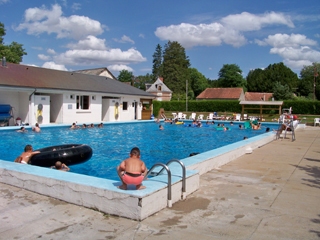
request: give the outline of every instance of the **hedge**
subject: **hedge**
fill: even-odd
[[[234,112],[241,113],[242,108],[238,100],[216,100],[204,101],[206,100],[198,101],[187,101],[187,111],[190,112]],[[320,101],[303,101],[287,100],[283,102],[282,108],[288,108],[292,107],[293,113],[297,114],[301,114],[320,115]],[[166,111],[175,112],[186,112],[186,101],[153,101],[153,112],[156,117],[161,107]]]

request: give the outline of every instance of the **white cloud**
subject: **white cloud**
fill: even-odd
[[[38,58],[41,60],[46,61],[50,60],[50,56],[49,56],[42,54],[38,54]]]
[[[122,43],[127,43],[128,42],[134,44],[135,42],[129,37],[125,35],[124,35],[120,38],[122,39],[118,39],[114,38],[114,41]]]
[[[121,64],[118,64],[114,65],[109,65],[107,68],[111,71],[115,71],[120,72],[122,70],[126,70],[130,72],[133,72],[133,69],[130,67],[126,65]]]
[[[81,4],[79,3],[73,3],[71,7],[73,11],[77,11],[81,9]]]
[[[284,34],[277,34],[273,35],[270,35],[262,41],[258,40],[255,40],[258,45],[264,46],[269,45],[276,48],[287,47],[299,47],[302,45],[312,46],[316,46],[317,42],[313,40],[309,39],[304,35],[298,34],[290,34],[292,35]]]
[[[305,35],[297,34],[290,34],[292,35],[284,34],[276,34],[274,35],[270,35],[266,38],[262,40],[255,40],[256,43],[261,46],[271,46],[270,53],[272,54],[276,54],[283,58],[284,63],[289,67],[293,69],[298,70],[302,68],[306,65],[310,65],[314,62],[318,62],[320,58],[320,52],[311,48],[317,46],[317,42],[311,39],[308,39]]]
[[[69,50],[64,53],[60,54],[54,58],[56,62],[61,63],[67,65],[92,65],[96,64],[100,65],[113,64],[125,64],[138,63],[146,61],[146,58],[143,57],[140,52],[132,48],[131,48],[126,51],[122,51],[121,49],[99,50],[83,50],[79,49]]]
[[[3,4],[10,2],[10,0],[0,0],[0,5]]]
[[[319,61],[320,57],[320,52],[312,49],[310,47],[306,46],[302,46],[298,48],[289,47],[275,48],[271,48],[270,53],[280,55],[282,58],[287,59],[292,61],[307,60],[311,62],[315,62]]]
[[[44,68],[54,69],[59,70],[67,71],[68,70],[65,66],[60,64],[56,64],[55,62],[46,62],[41,66]]]
[[[47,49],[47,53],[53,55],[57,54],[56,53],[54,49],[49,49],[51,48]]]
[[[145,35],[141,33],[140,32],[139,37],[144,39],[145,37]]]
[[[245,12],[240,14],[230,15],[221,19],[220,22],[214,22],[210,24],[200,24],[196,25],[187,23],[182,23],[178,25],[174,25],[158,27],[155,32],[155,35],[162,40],[178,41],[183,47],[190,48],[196,46],[218,46],[224,43],[235,47],[239,47],[247,43],[247,40],[243,34],[244,32],[251,31],[257,31],[264,27],[274,25],[284,25],[290,27],[294,27],[294,26],[289,16],[279,13],[272,12],[259,15],[256,15]]]
[[[247,12],[243,12],[240,14],[228,15],[228,16],[221,19],[222,24],[228,28],[230,28],[234,29],[238,31],[255,31],[259,30],[264,27],[270,25],[285,25],[292,28],[294,27],[294,25],[289,16],[287,16],[282,13],[277,13],[273,12],[255,15]]]
[[[61,8],[58,4],[54,4],[50,10],[46,9],[44,5],[42,8],[30,8],[25,11],[25,19],[24,23],[19,24],[16,30],[22,30],[26,29],[28,34],[33,35],[39,35],[43,33],[51,34],[53,33],[57,34],[57,38],[66,38],[81,39],[89,35],[95,36],[103,33],[103,26],[97,21],[84,16],[73,15],[69,17],[62,16],[62,12]]]
[[[95,37],[95,36],[90,35],[85,38],[86,39],[80,40],[76,43],[71,43],[66,46],[71,49],[92,50],[103,50],[107,49],[105,45],[105,39],[100,39]]]

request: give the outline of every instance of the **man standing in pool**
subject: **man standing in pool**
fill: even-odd
[[[145,188],[145,186],[142,186],[142,182],[147,172],[147,169],[144,162],[140,159],[140,152],[139,148],[135,147],[130,151],[130,157],[121,162],[121,164],[117,167],[117,171],[118,175],[122,182],[122,185],[118,188],[125,190],[127,189],[127,185],[135,185],[137,190],[140,190]]]

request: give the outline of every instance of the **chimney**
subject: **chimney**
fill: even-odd
[[[163,77],[159,77],[159,78],[163,83]]]
[[[2,66],[5,67],[6,67],[6,58],[4,56],[2,59]]]

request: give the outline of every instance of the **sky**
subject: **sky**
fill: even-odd
[[[282,62],[299,76],[301,69],[315,62],[320,62],[320,0],[271,0],[267,1],[249,0],[164,0],[160,1],[150,0],[86,0],[79,1],[59,0],[51,1],[0,0],[0,21],[4,24],[6,31],[3,44],[7,45],[14,41],[22,44],[27,54],[23,59],[22,64],[69,71],[107,67],[117,77],[121,70],[128,70],[135,76],[152,74],[152,57],[158,44],[163,48],[168,41],[177,41],[184,47],[192,68],[195,68],[207,78],[214,80],[218,78],[218,73],[224,64],[238,64],[245,78],[250,70],[267,67],[271,64]]]

